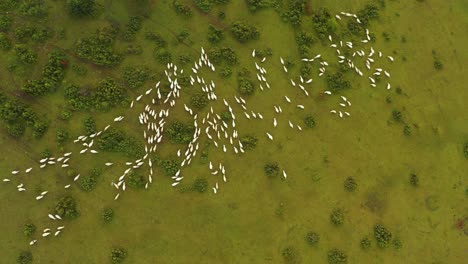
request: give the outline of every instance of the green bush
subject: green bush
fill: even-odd
[[[35,122],[33,126],[33,137],[36,139],[40,139],[45,134],[48,129],[49,125],[46,122],[38,120],[38,121]]]
[[[68,131],[62,128],[61,128],[57,130],[56,136],[56,140],[59,144],[63,144],[64,143],[69,139],[69,135]]]
[[[288,4],[288,8],[280,14],[283,21],[288,22],[295,27],[299,27],[302,22],[302,14],[304,13],[305,9],[306,0],[290,0]]]
[[[98,31],[94,34],[86,38],[79,39],[76,45],[76,52],[79,58],[88,60],[97,65],[111,67],[118,65],[122,61],[122,56],[113,49],[113,45],[115,41],[116,33],[113,29],[104,28],[104,29]]]
[[[25,1],[20,1],[19,10],[20,14],[27,16],[34,17],[43,17],[47,15],[46,7],[44,1],[32,0],[23,0]]]
[[[313,22],[313,26],[320,39],[324,40],[327,39],[328,35],[333,35],[336,30],[336,25],[337,24],[332,21],[332,17],[328,9],[324,8],[319,8],[315,14],[314,13],[312,20]]]
[[[330,221],[336,226],[342,225],[344,221],[344,213],[342,209],[341,209],[338,208],[333,210],[330,216]]]
[[[91,16],[96,9],[96,5],[95,0],[67,0],[66,4],[69,14],[75,17],[86,17]]]
[[[315,127],[316,124],[315,121],[314,117],[310,115],[309,115],[304,118],[304,125],[305,123],[306,127],[311,128]]]
[[[144,187],[146,183],[145,178],[140,174],[138,174],[133,171],[131,171],[128,175],[128,186],[134,188],[139,189],[144,188]]]
[[[319,234],[318,234],[314,232],[308,232],[306,236],[306,240],[309,245],[314,245],[318,243],[320,239],[320,238]]]
[[[406,124],[405,124],[403,128],[403,134],[406,136],[410,136],[412,134],[412,130],[410,126]]]
[[[181,3],[177,0],[174,0],[173,2],[173,6],[177,14],[180,14],[186,17],[190,17],[192,15],[192,11],[190,7]]]
[[[114,80],[110,78],[106,78],[98,83],[96,90],[95,98],[96,102],[96,107],[105,110],[118,104],[126,97],[125,89],[121,86],[117,84]]]
[[[121,248],[113,248],[111,251],[111,260],[113,264],[117,264],[122,263],[125,258],[127,257],[127,253],[125,249]]]
[[[158,63],[164,65],[171,62],[172,60],[172,56],[170,52],[166,49],[157,47],[154,51],[154,57]]]
[[[36,229],[36,226],[34,224],[30,223],[26,224],[24,226],[23,233],[26,234],[24,235],[29,237],[31,236],[35,233]]]
[[[351,192],[355,191],[357,187],[357,183],[355,179],[351,177],[348,177],[344,182],[344,187],[346,191]]]
[[[239,42],[244,43],[249,41],[258,39],[260,36],[260,34],[257,28],[251,25],[249,25],[243,22],[238,21],[231,24],[231,31],[234,36]]]
[[[96,124],[94,118],[91,116],[90,116],[86,118],[83,123],[84,125],[86,135],[88,135],[92,134],[96,132]]]
[[[199,178],[195,180],[193,184],[193,190],[194,190],[200,193],[204,193],[208,188],[208,183],[207,179],[203,178]]]
[[[219,43],[220,41],[224,39],[224,35],[222,30],[218,29],[212,25],[209,25],[208,30],[208,39],[210,43],[215,44]]]
[[[166,131],[166,133],[171,141],[172,143],[181,144],[188,144],[192,139],[193,134],[195,129],[193,126],[185,124],[177,120],[171,123],[170,123]]]
[[[5,33],[1,33],[0,31],[0,48],[1,50],[6,51],[10,50],[12,46],[12,42],[11,41]]]
[[[283,249],[282,254],[284,261],[288,264],[297,264],[301,263],[301,262],[300,256],[297,250],[293,247],[287,247]]]
[[[217,47],[213,47],[208,51],[208,55],[211,61],[212,60],[214,63],[219,64],[224,64],[230,66],[237,64],[238,60],[237,56],[235,52],[232,48],[226,47],[219,48]]]
[[[280,171],[279,164],[276,162],[267,162],[269,163],[265,164],[264,169],[265,174],[269,177],[275,177],[279,175]]]
[[[378,224],[374,226],[374,235],[377,241],[377,245],[381,248],[384,248],[388,246],[392,238],[392,235],[389,230],[382,225]]]
[[[330,250],[328,253],[328,263],[331,264],[342,264],[347,263],[347,255],[343,252],[340,250],[335,248],[335,249]]]
[[[107,222],[111,222],[112,221],[114,216],[114,212],[112,208],[104,208],[102,211],[101,216],[103,220]]]
[[[4,15],[0,15],[0,32],[6,32],[10,30],[11,26],[13,21],[11,17]]]
[[[124,79],[130,87],[134,89],[143,86],[143,85],[150,77],[150,72],[148,67],[144,66],[129,66],[124,69],[123,76]]]
[[[74,198],[70,196],[64,196],[60,198],[56,204],[54,214],[58,214],[59,215],[63,218],[74,219],[78,217],[79,215],[79,211],[78,213],[76,202]]]
[[[465,142],[463,146],[463,153],[466,159],[468,159],[468,142]]]
[[[411,176],[410,177],[409,180],[411,185],[415,187],[417,187],[419,184],[419,179],[417,175],[413,173],[409,175]]]
[[[403,245],[400,239],[396,238],[394,239],[393,239],[392,243],[394,248],[397,250],[401,249]]]
[[[435,69],[440,71],[441,70],[443,69],[443,64],[440,59],[435,58],[437,59],[434,60],[434,64],[433,64]]]
[[[32,263],[33,259],[33,256],[31,252],[29,251],[22,251],[19,255],[17,259],[17,263],[20,264],[28,264]]]
[[[401,112],[397,110],[393,110],[392,112],[392,116],[394,121],[399,122],[403,121],[403,117]]]
[[[23,45],[15,45],[14,50],[16,56],[19,61],[25,64],[34,64],[37,60],[37,55],[32,49],[27,47]]]
[[[340,72],[336,72],[338,73],[332,74],[327,76],[327,81],[326,79],[327,85],[327,87],[331,90],[336,92],[341,90],[350,88],[351,87],[351,83],[347,80],[345,80],[343,74]]]
[[[165,176],[171,176],[171,177],[175,175],[179,169],[179,162],[173,159],[168,159],[161,161],[160,166]]]
[[[257,144],[258,140],[256,137],[250,135],[246,135],[239,138],[239,139],[243,146],[244,150],[251,150],[255,148]]]
[[[208,13],[212,8],[213,4],[213,0],[194,0],[194,5],[202,11],[206,13]]]
[[[205,94],[203,93],[197,93],[190,98],[190,106],[198,110],[200,110],[204,108],[208,103],[208,100]]]
[[[371,246],[371,241],[368,237],[364,237],[360,242],[361,248],[364,250],[368,250]]]
[[[106,131],[102,133],[100,137],[98,138],[96,143],[98,148],[103,151],[113,152],[117,152],[125,154],[125,156],[134,158],[138,158],[144,155],[144,146],[140,142],[140,141],[134,138],[127,135],[122,131],[111,128]]]
[[[238,90],[241,95],[249,96],[253,94],[255,90],[253,85],[251,81],[249,79],[242,77],[238,77]]]
[[[96,187],[97,181],[96,177],[90,176],[84,176],[80,178],[79,184],[80,188],[84,191],[87,192],[91,192]]]
[[[271,7],[274,5],[274,1],[268,0],[245,0],[246,4],[248,8],[251,12],[255,12],[266,8]]]

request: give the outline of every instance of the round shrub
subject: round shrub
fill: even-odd
[[[29,237],[30,236],[31,236],[35,233],[36,229],[36,226],[34,224],[30,223],[26,224],[25,225],[23,231],[24,234]]]
[[[308,232],[306,236],[306,240],[309,245],[314,245],[318,243],[320,239],[320,238],[319,234],[318,234],[314,232]]]
[[[208,103],[208,100],[205,94],[199,93],[200,94],[193,95],[190,100],[190,105],[194,108],[198,109],[199,110],[203,109]]]
[[[264,170],[265,174],[269,177],[275,177],[279,175],[280,170],[279,166],[277,162],[270,162],[266,164],[265,163]]]
[[[101,215],[103,220],[107,222],[108,222],[112,221],[114,216],[114,212],[112,208],[105,208],[104,210],[103,208]]]
[[[409,175],[411,176],[410,177],[409,180],[411,185],[415,187],[417,187],[419,184],[419,179],[417,175],[413,173]]]
[[[32,263],[33,259],[33,256],[31,252],[29,251],[22,251],[19,255],[17,259],[17,263],[20,264],[28,264]]]
[[[344,187],[346,191],[351,192],[355,191],[357,187],[357,183],[355,179],[351,177],[348,177],[344,182]]]
[[[368,250],[371,246],[371,240],[367,237],[363,238],[360,242],[361,248],[365,250]]]
[[[301,262],[300,257],[298,252],[295,248],[291,247],[287,247],[283,249],[282,254],[285,263],[290,264],[294,264],[299,263]]]
[[[342,224],[343,224],[344,220],[344,213],[342,209],[341,209],[338,208],[333,210],[330,216],[330,220],[334,225],[338,226]]]
[[[347,255],[343,252],[342,251],[335,248],[335,249],[330,250],[328,253],[328,263],[331,264],[340,264],[347,263]]]
[[[392,238],[392,235],[389,230],[382,225],[378,224],[374,226],[374,235],[377,241],[377,245],[381,248],[384,248],[388,246]]]
[[[194,190],[200,193],[204,193],[208,188],[208,183],[207,179],[203,178],[199,178],[195,180],[193,184],[193,190]]]
[[[111,252],[111,260],[113,264],[117,264],[122,263],[125,258],[127,257],[127,253],[125,249],[121,248],[113,248]]]
[[[313,116],[309,115],[304,118],[304,125],[305,123],[306,127],[311,128],[315,127],[316,123],[315,122],[315,118],[314,120]]]

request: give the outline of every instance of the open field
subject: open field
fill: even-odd
[[[0,16],[12,18],[11,27],[0,30],[12,43],[10,49],[0,50],[0,147],[0,180],[8,178],[12,182],[0,182],[0,263],[15,263],[22,251],[32,252],[34,263],[111,263],[111,249],[122,247],[128,253],[122,263],[441,263],[464,263],[468,233],[468,117],[466,113],[468,44],[468,4],[461,0],[387,1],[355,0],[266,1],[279,5],[249,12],[245,0],[232,0],[225,4],[215,4],[207,14],[195,6],[195,1],[177,1],[191,8],[191,17],[176,13],[173,1],[99,1],[91,16],[79,18],[70,15],[65,1],[44,1],[45,16],[25,14],[21,5],[7,9],[5,5],[19,1],[0,0]],[[166,106],[160,102],[152,104],[158,81],[167,90],[166,63],[155,54],[164,49],[171,54],[171,61],[185,71],[180,77],[195,76],[191,69],[200,56],[202,46],[210,56],[213,48],[231,48],[238,60],[230,66],[227,60],[214,63],[216,72],[204,68],[199,76],[216,83],[216,99],[196,111],[191,98],[201,93],[201,86],[184,85],[167,119],[166,130],[176,120],[192,125],[194,118],[184,111],[184,103],[195,109],[202,130],[198,155],[180,172],[184,178],[178,186],[172,187],[173,179],[165,174],[163,160],[183,161],[176,154],[178,149],[185,151],[187,144],[174,143],[165,135],[156,152],[148,154],[155,164],[152,184],[148,188],[130,187],[123,193],[112,186],[127,168],[126,162],[141,158],[121,151],[104,151],[96,140],[98,154],[79,154],[84,146],[72,140],[87,133],[82,122],[89,117],[95,120],[97,132],[109,124],[133,140],[128,148],[139,152],[146,143],[138,116],[148,103],[158,111]],[[364,77],[339,65],[337,55],[328,38],[320,39],[312,21],[322,7],[332,15],[328,22],[338,25],[332,39],[352,41],[358,50],[372,48],[385,54],[375,65],[391,72],[391,90],[385,89],[386,79],[377,80],[377,87],[370,87],[368,77],[375,71],[367,71],[363,60],[355,64],[365,73]],[[227,100],[236,114],[236,129],[240,136],[249,135],[259,139],[255,147],[240,154],[218,148],[206,137],[201,119],[213,108],[220,114],[227,111],[222,98]],[[115,65],[102,66],[79,54],[78,42],[111,25],[118,25],[110,50],[123,56]],[[110,77],[125,92],[114,105],[95,104],[83,109],[74,106],[67,93],[71,84],[77,85],[86,99],[97,93],[100,81]],[[319,64],[315,62],[309,75],[313,82],[307,86],[310,96],[290,84],[290,78],[298,81],[304,64],[295,36],[304,31],[315,39],[307,50],[309,59],[319,53],[330,65],[323,77],[318,76]],[[23,88],[27,80],[40,80],[49,54],[56,48],[66,57],[58,62],[64,74],[53,89],[39,95],[32,95]],[[369,3],[378,7],[378,17],[369,21],[368,29],[373,35],[371,43],[360,43],[361,37],[348,32],[345,22],[334,17],[342,11],[356,13]],[[2,98],[15,99],[27,106],[49,126],[40,137],[24,117],[6,118],[8,111]],[[67,194],[75,198],[79,216],[52,222],[47,215],[54,212],[58,200]],[[257,27],[260,37],[241,43],[230,30],[236,20]],[[299,27],[283,21],[280,15],[292,2],[305,2]],[[140,87],[132,88],[123,73],[130,66],[145,66],[149,74]],[[54,158],[71,151],[70,167],[50,166],[38,169],[46,148]],[[17,28],[45,28],[53,34],[43,40],[20,39]],[[330,89],[327,77],[340,71],[351,86],[326,95],[322,92]],[[238,83],[244,68],[255,89],[252,95],[239,94]],[[375,225],[382,225],[391,232],[392,238],[381,249],[374,235]],[[92,175],[93,168],[101,171],[92,188],[86,192],[82,181],[72,182],[79,172],[82,178]],[[233,96],[246,98],[248,111],[261,112],[264,119],[246,118]],[[271,89],[260,90],[254,61],[265,68]],[[18,47],[27,47],[38,56],[35,62],[27,63],[18,58]],[[212,175],[208,167],[209,162],[226,166],[227,183],[218,175]],[[222,31],[222,40],[217,43],[208,41],[209,24]],[[127,37],[129,19],[134,16],[141,18],[141,27]],[[205,192],[189,190],[196,179],[206,179],[208,186]],[[59,236],[41,237],[44,228],[66,227]],[[273,162],[279,165],[279,175],[267,177],[264,166]],[[261,57],[251,57],[254,50],[272,49],[262,64]],[[343,214],[342,224],[332,224],[331,215],[338,208]],[[102,210],[111,207],[115,213],[111,222],[103,221]],[[336,248],[347,257],[341,261],[330,259],[330,252]],[[321,238],[313,246],[305,239],[309,232],[316,232]],[[24,234],[24,226],[32,222],[38,229],[29,237]],[[343,183],[350,177],[358,184],[355,190],[347,191]],[[331,109],[349,111],[350,116],[343,118],[330,113]],[[303,121],[308,115],[313,117],[316,126],[308,128]],[[345,96],[353,105],[342,109],[340,96]],[[130,45],[142,48],[136,55],[125,52]],[[134,170],[147,181],[148,167]],[[57,131],[69,133],[63,142],[57,142]],[[279,57],[292,63],[286,74]],[[151,88],[153,92],[138,102],[134,99]],[[372,243],[366,250],[361,242],[366,236]],[[233,70],[229,77],[221,77],[221,69]],[[41,201],[34,198],[43,191],[49,191]],[[26,126],[24,131],[12,130],[19,124]],[[126,116],[120,123],[112,121],[118,116]],[[27,191],[19,192],[17,186],[22,183]],[[211,190],[217,182],[220,186],[216,194]],[[280,105],[283,113],[276,113],[274,107]],[[273,128],[272,119],[277,118],[278,126]],[[273,134],[274,140],[267,139],[266,132]],[[185,56],[189,62],[183,64],[180,56]],[[295,124],[295,130],[289,127],[288,120]],[[435,61],[443,66],[436,70]],[[288,105],[285,95],[293,102]],[[394,57],[393,64],[386,56]]]

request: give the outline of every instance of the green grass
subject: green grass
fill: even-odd
[[[373,47],[395,57],[395,62],[381,65],[391,71],[392,90],[369,87],[368,79],[346,74],[352,88],[339,92],[353,102],[350,118],[340,120],[328,112],[340,100],[337,94],[323,99],[318,93],[326,88],[325,78],[317,78],[314,68],[314,82],[309,97],[290,85],[288,79],[299,75],[300,59],[292,27],[282,21],[273,8],[249,13],[244,1],[231,0],[228,5],[215,5],[208,14],[201,13],[190,1],[180,1],[192,7],[191,19],[176,15],[169,0],[136,4],[131,1],[98,1],[101,5],[97,18],[86,18],[79,21],[68,16],[63,1],[47,1],[49,15],[41,20],[14,15],[13,28],[25,23],[50,26],[54,30],[65,29],[65,39],[56,34],[44,43],[26,43],[39,55],[36,66],[22,65],[11,73],[6,68],[15,61],[14,51],[0,51],[0,88],[3,93],[26,104],[50,122],[49,129],[41,140],[34,139],[30,127],[20,139],[10,138],[2,122],[0,129],[0,144],[4,154],[0,156],[0,176],[12,178],[12,183],[0,183],[0,219],[2,263],[14,263],[22,251],[31,250],[35,263],[109,263],[112,248],[124,248],[128,254],[123,263],[282,263],[284,248],[292,248],[304,263],[326,263],[330,251],[335,248],[345,253],[349,263],[462,263],[466,250],[466,235],[454,226],[457,220],[466,218],[466,161],[462,146],[468,139],[468,119],[464,112],[467,97],[465,66],[468,56],[465,50],[468,6],[462,1],[387,1],[379,19],[368,28],[379,37]],[[141,104],[130,110],[121,105],[107,111],[74,112],[69,122],[59,118],[66,107],[63,90],[64,84],[72,83],[92,89],[101,80],[111,76],[124,86],[123,70],[128,66],[143,65],[149,68],[150,78],[141,88],[125,87],[130,99],[138,96],[160,79],[165,66],[157,63],[153,56],[155,43],[144,38],[144,32],[151,31],[160,34],[166,41],[173,58],[186,54],[193,57],[184,69],[188,72],[201,47],[213,47],[207,39],[210,24],[222,29],[225,37],[216,47],[231,47],[236,53],[239,61],[231,77],[225,80],[217,73],[204,73],[204,77],[216,83],[218,99],[225,97],[232,103],[237,90],[237,72],[245,67],[251,71],[251,79],[255,80],[255,68],[250,54],[253,49],[272,48],[273,55],[264,63],[272,89],[262,92],[257,89],[252,97],[247,99],[249,108],[264,115],[263,121],[245,119],[239,106],[235,105],[239,135],[252,135],[258,138],[257,147],[240,156],[220,151],[212,146],[206,147],[209,160],[226,165],[228,184],[223,183],[209,173],[208,166],[198,155],[182,173],[185,178],[181,185],[190,186],[196,178],[206,178],[209,183],[207,192],[180,192],[170,186],[170,180],[158,167],[149,190],[128,188],[116,203],[113,199],[116,190],[108,184],[119,177],[130,159],[119,153],[101,153],[97,155],[78,155],[80,147],[69,140],[63,147],[63,151],[74,151],[69,166],[84,175],[107,162],[115,162],[114,167],[104,168],[93,190],[85,193],[76,184],[66,191],[63,186],[72,182],[66,171],[52,167],[40,171],[36,166],[42,151],[48,147],[55,157],[63,153],[56,141],[56,131],[65,127],[72,140],[85,132],[82,120],[90,116],[94,117],[98,131],[110,123],[130,136],[141,139],[142,130],[135,116],[144,108]],[[74,50],[76,39],[88,36],[111,21],[120,23],[123,31],[131,15],[144,15],[143,25],[134,42],[116,41],[115,50],[122,50],[129,44],[142,45],[142,55],[126,55],[121,64],[114,68],[97,67],[78,58]],[[71,64],[84,66],[88,74],[81,76],[68,67],[62,85],[53,93],[37,98],[25,96],[19,89],[26,79],[40,79],[49,51],[54,47],[64,48]],[[71,194],[76,200],[80,217],[60,223],[50,221],[46,215],[52,212],[58,198]],[[260,39],[243,44],[235,41],[228,26],[238,19],[259,27]],[[332,14],[342,11],[354,12],[370,1],[312,1],[312,10],[322,6],[329,8]],[[382,224],[402,243],[400,249],[378,247],[373,235],[375,224]],[[192,121],[182,108],[197,91],[187,86],[169,120]],[[288,174],[288,180],[265,177],[264,164],[275,160]],[[157,154],[161,159],[171,159],[182,145],[171,144],[166,137]],[[299,132],[288,127],[287,120],[302,125],[307,114],[313,116],[316,127]],[[43,228],[66,225],[59,237],[39,238]],[[335,57],[333,50],[317,41],[310,50],[327,58]],[[334,226],[330,221],[330,213],[336,208],[342,208],[346,214],[342,225]],[[32,247],[28,245],[31,238],[24,236],[24,224],[33,223],[37,228],[34,237],[40,241]],[[303,238],[311,229],[320,233],[320,242],[311,248]],[[272,128],[273,104],[284,106],[277,128]],[[282,71],[279,56],[296,63],[288,76]],[[350,176],[360,185],[354,192],[347,192],[342,186]],[[314,34],[310,16],[304,15],[301,29]],[[102,208],[113,208],[113,222],[102,221]],[[421,180],[416,189],[407,182],[410,173],[416,173]],[[10,175],[10,170],[34,166],[30,174]],[[305,111],[284,103],[285,93],[297,104],[304,104]],[[443,63],[443,70],[435,71],[432,49]],[[176,36],[185,29],[191,34],[183,43],[178,43]],[[403,114],[404,123],[394,121],[391,112],[396,109]],[[365,237],[371,238],[371,248],[363,251],[360,242]],[[208,103],[220,112],[225,111],[221,100]],[[220,192],[215,196],[210,189],[216,181],[220,182]],[[33,198],[44,190],[50,191],[39,203]],[[23,182],[28,190],[20,194],[14,187]],[[120,123],[112,123],[113,118],[124,113],[127,117]],[[402,134],[405,123],[411,127],[411,137]],[[264,134],[267,130],[274,135],[275,141],[269,141]],[[224,20],[217,18],[221,9],[227,14]],[[390,41],[385,41],[381,32],[389,33]],[[202,139],[199,153],[205,148]],[[276,214],[281,203],[281,215]],[[403,93],[395,92],[398,85]]]

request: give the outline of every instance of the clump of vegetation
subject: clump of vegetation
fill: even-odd
[[[30,223],[26,224],[24,226],[23,233],[26,234],[24,235],[29,237],[31,236],[35,233],[36,229],[36,226],[34,224]]]
[[[265,164],[264,169],[265,174],[269,177],[274,177],[278,176],[280,172],[280,168],[278,163],[276,162],[267,162],[269,163]]]
[[[377,5],[373,3],[369,4],[368,4],[362,9],[357,12],[357,16],[358,16],[361,22],[362,26],[366,26],[370,24],[368,23],[372,20],[379,18],[379,9]]]
[[[157,62],[164,65],[171,62],[172,60],[172,55],[166,48],[162,48],[156,47],[154,51],[154,57]]]
[[[311,231],[306,234],[306,240],[309,245],[314,245],[318,243],[320,239],[320,235],[316,233]]]
[[[368,250],[371,246],[371,241],[368,237],[364,237],[360,242],[361,248],[364,250]]]
[[[397,250],[401,249],[403,245],[400,239],[396,238],[394,239],[393,239],[392,243],[393,247]]]
[[[167,160],[163,160],[160,162],[160,166],[165,176],[174,176],[177,172],[179,169],[179,163],[174,159],[165,159]]]
[[[0,32],[6,32],[10,30],[13,20],[12,18],[6,15],[0,15]]]
[[[82,190],[88,192],[92,191],[95,187],[97,183],[97,181],[95,177],[89,176],[84,176],[83,178],[82,176],[79,182],[79,185]]]
[[[185,124],[177,120],[171,123],[170,123],[166,131],[167,134],[172,143],[181,144],[187,144],[192,140],[192,136],[195,130],[193,126],[186,124]]]
[[[304,0],[290,0],[289,2],[288,0],[287,8],[281,13],[281,17],[285,22],[289,22],[292,26],[297,27],[299,27],[302,21],[301,17],[305,10],[306,1]]]
[[[194,181],[192,189],[200,193],[204,193],[208,188],[208,183],[207,179],[203,178],[198,178]]]
[[[393,120],[395,120],[397,122],[401,122],[403,119],[402,113],[401,112],[397,110],[393,110],[392,113]]]
[[[255,90],[253,85],[251,81],[247,78],[243,77],[238,77],[238,90],[241,95],[249,96],[253,94]]]
[[[310,128],[314,128],[316,124],[315,121],[314,117],[311,115],[309,115],[304,118],[304,123],[306,126],[306,127]]]
[[[58,201],[55,207],[54,214],[58,214],[59,215],[63,218],[74,219],[78,217],[79,216],[79,212],[78,212],[76,203],[75,199],[71,196],[62,196]]]
[[[46,16],[47,14],[45,3],[46,2],[40,1],[31,0],[27,0],[25,1],[21,1],[18,7],[19,13],[25,16],[35,17],[38,18]]]
[[[265,0],[245,0],[246,4],[248,8],[251,12],[255,12],[260,10],[263,9],[273,6],[274,2],[275,1]]]
[[[351,192],[355,191],[357,187],[357,183],[355,179],[351,177],[348,177],[344,182],[344,187],[346,191]]]
[[[441,60],[437,58],[435,59],[434,60],[434,67],[435,69],[440,71],[441,70],[443,69],[443,64]]]
[[[190,106],[191,106],[196,109],[199,110],[203,109],[208,103],[208,100],[205,94],[203,93],[197,93],[190,98]]]
[[[212,61],[218,64],[225,64],[229,66],[231,66],[237,64],[238,60],[237,56],[233,49],[228,47],[221,47],[223,48],[213,47],[215,48],[211,48],[208,52],[208,55]]]
[[[91,16],[96,9],[96,5],[95,0],[67,0],[66,5],[67,3],[67,8],[70,15],[74,17],[79,17],[79,18]]]
[[[135,39],[135,36],[137,32],[141,29],[142,25],[142,18],[138,16],[131,16],[127,25],[126,24],[126,29],[123,35],[124,40],[129,41],[131,41]]]
[[[143,85],[150,77],[150,72],[148,67],[144,66],[129,66],[124,69],[123,76],[124,79],[130,87],[134,89],[143,86]]]
[[[22,251],[19,255],[17,259],[17,263],[20,264],[28,264],[32,263],[33,259],[33,256],[31,252],[29,251]]]
[[[174,0],[173,3],[174,11],[175,9],[176,13],[182,15],[186,17],[190,17],[192,15],[192,11],[189,5],[183,4],[178,0]]]
[[[463,146],[463,153],[466,159],[468,159],[468,142],[465,142]]]
[[[328,9],[324,8],[319,8],[315,13],[313,16],[312,20],[313,22],[313,26],[320,39],[324,40],[327,39],[328,35],[330,35],[334,33],[337,27],[337,26],[336,22],[332,20],[332,17]]]
[[[406,124],[405,124],[403,128],[403,134],[406,136],[410,136],[412,134],[412,130],[410,126]]]
[[[251,150],[255,148],[257,144],[258,140],[256,137],[249,135],[247,135],[240,137],[240,139],[239,139],[242,145],[244,150]]]
[[[61,128],[57,130],[56,139],[57,143],[59,144],[63,144],[69,139],[69,135],[68,131],[62,128]]]
[[[76,51],[79,58],[88,60],[97,65],[111,67],[118,65],[122,61],[122,56],[115,51],[113,47],[116,37],[117,30],[113,29],[105,28],[100,30],[99,30],[94,34],[86,38],[79,39],[76,45]]]
[[[381,224],[377,224],[374,228],[374,235],[377,241],[377,245],[381,248],[384,248],[388,246],[392,238],[392,235],[390,231],[382,225]]]
[[[34,64],[37,60],[37,55],[32,49],[20,44],[19,45],[15,45],[14,50],[16,56],[19,62],[26,64]]]
[[[337,208],[335,209],[334,209],[330,215],[330,221],[336,226],[342,225],[344,221],[344,213],[342,209]]]
[[[331,90],[336,92],[344,89],[348,89],[351,87],[351,83],[347,80],[345,80],[343,74],[340,72],[336,72],[338,73],[332,74],[327,76],[327,81],[326,79],[327,85],[327,87]]]
[[[107,222],[111,222],[112,221],[114,216],[114,212],[112,208],[104,208],[101,213],[101,216],[103,220]]]
[[[344,252],[336,248],[331,250],[328,253],[328,263],[331,264],[342,264],[347,263],[347,256]]]
[[[257,28],[251,25],[249,25],[243,22],[237,21],[232,24],[230,29],[231,31],[234,36],[239,42],[244,43],[249,41],[258,39],[260,36],[260,34]]]
[[[123,248],[117,247],[119,248],[113,248],[111,251],[111,260],[113,264],[117,264],[122,263],[127,256],[127,251]]]
[[[209,25],[208,30],[208,39],[210,43],[215,44],[219,43],[220,41],[224,39],[224,35],[222,30],[218,29],[212,25]]]
[[[93,117],[90,116],[85,119],[84,119],[83,123],[85,130],[86,135],[88,135],[92,134],[96,132],[96,125],[95,121]]]
[[[65,69],[68,64],[65,53],[55,48],[48,56],[48,60],[43,70],[42,74],[42,78],[38,80],[28,80],[25,85],[21,86],[21,90],[31,95],[36,96],[40,96],[45,94],[49,92],[55,91],[63,79],[65,74]]]
[[[117,84],[114,80],[110,78],[106,78],[98,83],[96,88],[96,92],[94,97],[95,101],[95,106],[99,109],[103,110],[107,110],[112,107],[122,102],[122,101],[126,96],[125,89],[121,86]]]
[[[12,47],[12,43],[11,41],[5,33],[0,32],[0,50],[5,51],[7,51],[11,49]]]
[[[411,173],[410,176],[409,180],[411,185],[415,187],[417,187],[419,184],[419,179],[417,175],[413,173]]]
[[[102,133],[96,143],[98,148],[103,151],[114,152],[119,152],[124,154],[128,157],[132,157],[136,158],[140,157],[144,155],[144,147],[139,141],[134,138],[127,135],[122,131],[111,128],[106,131]]]
[[[284,261],[288,264],[297,264],[301,262],[300,256],[297,250],[293,247],[287,247],[283,249],[282,254]]]
[[[140,189],[144,188],[144,187],[146,183],[145,178],[140,174],[135,173],[137,172],[131,171],[128,175],[128,186],[134,188]]]

